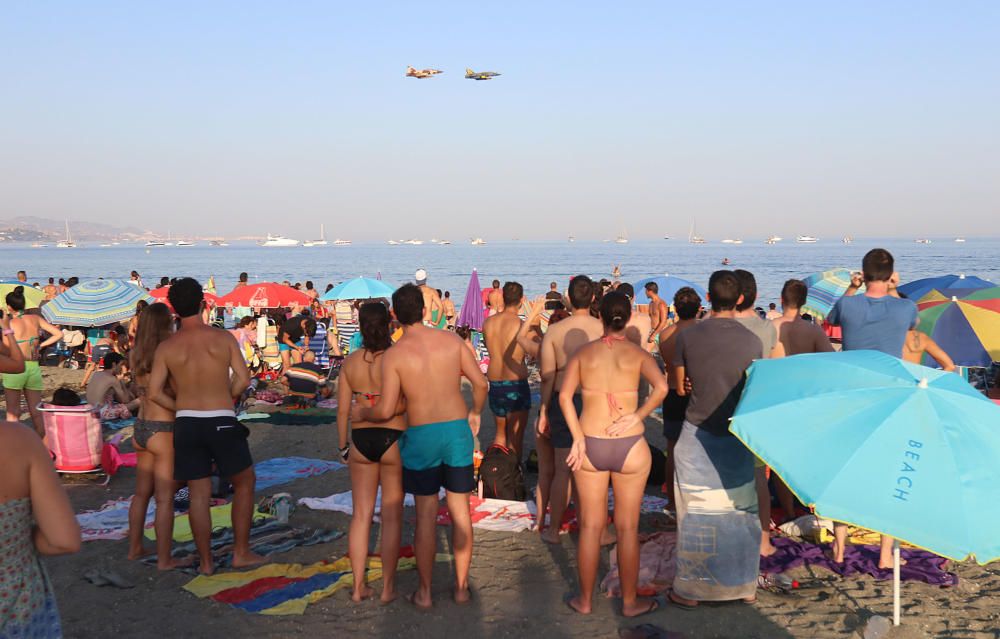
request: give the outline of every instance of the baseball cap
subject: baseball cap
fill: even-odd
[[[423,282],[427,280],[427,270],[420,268],[415,273],[415,280],[418,282]]]

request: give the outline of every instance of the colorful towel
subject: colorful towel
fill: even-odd
[[[318,459],[299,457],[285,457],[265,460],[255,465],[256,479],[256,490],[260,491],[270,487],[287,483],[300,479],[320,475],[329,471],[338,470],[345,467],[342,463]]]
[[[227,503],[222,505],[210,507],[211,522],[213,531],[231,528],[231,517],[232,503]],[[192,541],[193,537],[190,524],[189,515],[185,513],[176,516],[174,521],[173,540],[180,542]],[[156,540],[155,530],[148,522],[144,535],[147,539]],[[252,521],[258,521],[272,516],[261,512],[255,507]]]
[[[640,553],[638,583],[638,595],[643,596],[654,596],[669,589],[672,585],[676,569],[676,554],[677,532],[659,532],[648,535],[640,535]],[[605,591],[608,597],[621,597],[621,586],[616,552],[610,552],[611,567],[601,583],[601,590]]]
[[[344,536],[345,532],[325,529],[296,528],[272,519],[255,524],[251,529],[250,544],[252,551],[263,556],[268,556],[286,552],[296,547],[304,547],[332,541]],[[213,531],[211,543],[212,552],[216,567],[220,569],[230,567],[234,540],[232,528]],[[175,557],[182,557],[196,554],[197,550],[193,542],[175,545],[171,554]],[[153,554],[141,559],[144,563],[156,565],[157,556]],[[198,566],[193,565],[179,569],[191,574],[197,574]]]
[[[530,501],[524,502],[493,499],[483,499],[471,494],[470,499],[471,516],[473,528],[485,530],[507,532],[520,532],[531,529],[535,526],[536,512],[535,502]],[[451,521],[446,505],[442,505],[437,516],[438,525],[450,525]]]
[[[848,545],[845,550],[845,560],[843,564],[835,564],[824,552],[824,546],[777,537],[771,541],[778,550],[773,556],[760,558],[760,570],[764,573],[780,573],[802,565],[819,566],[843,576],[867,574],[880,581],[893,579],[893,570],[878,568],[879,546]],[[901,549],[901,557],[907,561],[900,569],[900,578],[904,581],[919,581],[938,586],[954,586],[959,582],[956,574],[944,570],[947,560],[931,553],[915,549]]]
[[[353,578],[348,557],[343,557],[331,563],[321,562],[305,566],[300,564],[269,564],[250,571],[223,573],[207,576],[200,576],[187,583],[183,588],[200,598],[209,598],[252,613],[271,615],[285,615],[302,614],[310,604],[329,596],[339,590],[353,585]],[[381,560],[376,557],[370,557],[366,577],[369,582],[381,578]],[[402,549],[397,570],[411,570],[415,565],[411,549]],[[448,561],[452,556],[438,554],[437,561]]]
[[[118,540],[127,538],[128,528],[128,512],[132,497],[108,501],[97,510],[84,512],[76,515],[81,531],[82,541],[105,540]],[[151,500],[146,513],[146,526],[152,525],[155,512],[155,502]]]
[[[103,427],[113,431],[117,431],[129,426],[134,426],[136,419],[130,416],[126,418],[114,419],[102,419],[101,423]],[[126,407],[122,407],[127,413],[128,409]]]

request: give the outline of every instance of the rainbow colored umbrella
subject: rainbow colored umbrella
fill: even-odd
[[[807,276],[802,280],[808,288],[808,296],[805,304],[801,309],[802,314],[808,314],[818,320],[823,320],[831,311],[836,302],[842,297],[851,283],[851,272],[845,268],[837,268]],[[863,286],[858,292],[862,292],[865,290]]]
[[[993,283],[975,276],[957,275],[946,275],[919,279],[899,286],[898,291],[910,299],[919,300],[933,290],[946,291],[949,297],[953,296],[964,297],[962,290],[973,289],[971,290],[995,287]]]
[[[135,315],[136,304],[141,300],[151,304],[157,301],[145,291],[127,280],[110,279],[108,280],[90,280],[73,286],[42,307],[42,315],[50,322],[57,325],[86,327],[103,326],[129,319]]]
[[[928,335],[960,366],[985,367],[996,361],[1000,361],[1000,286],[969,291],[962,299],[957,296],[946,298],[939,292],[933,291],[938,295],[929,294],[918,304],[919,318],[918,330]]]
[[[44,292],[20,281],[14,280],[2,280],[0,283],[0,307],[6,307],[5,299],[7,294],[13,292],[15,288],[19,286],[23,287],[23,292],[26,303],[26,308],[36,308],[40,306],[45,297]]]

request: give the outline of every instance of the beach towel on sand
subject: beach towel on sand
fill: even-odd
[[[284,457],[265,460],[255,464],[256,480],[256,490],[260,491],[270,487],[287,483],[304,478],[320,475],[330,471],[345,468],[345,465],[337,462],[303,457]]]
[[[675,577],[677,532],[671,531],[654,533],[649,535],[640,535],[640,553],[638,583],[638,596],[654,596],[669,589]],[[616,552],[612,551],[610,555],[610,568],[601,583],[600,588],[609,597],[621,597],[621,585]]]
[[[187,583],[183,588],[199,598],[209,598],[249,612],[268,615],[291,615],[302,614],[309,605],[329,596],[341,589],[353,586],[353,579],[349,558],[343,557],[331,563],[323,562],[308,565],[294,564],[268,564],[250,571],[221,573],[210,576],[199,576]],[[411,547],[401,548],[397,571],[408,570],[416,567]],[[377,557],[369,557],[366,579],[370,582],[381,579],[381,560]],[[436,561],[449,561],[452,555],[438,554]]]
[[[231,528],[232,503],[225,504],[211,507],[210,511],[212,531]],[[174,541],[182,542],[191,541],[193,538],[188,513],[175,516],[173,535]],[[258,521],[272,516],[262,513],[255,507],[253,515],[253,521]],[[146,538],[152,540],[156,539],[155,529],[148,525],[144,532]]]
[[[76,515],[78,523],[81,529],[81,537],[83,541],[105,540],[118,540],[127,538],[128,526],[128,513],[132,496],[108,501],[97,510],[80,513]],[[146,525],[152,525],[155,512],[155,502],[151,499],[146,514]]]
[[[336,493],[326,497],[314,498],[308,497],[299,499],[298,504],[314,510],[321,510],[341,512],[349,515],[353,515],[353,498],[352,491],[347,491],[340,493]],[[376,518],[381,514],[381,488],[379,488],[376,496],[374,514]],[[415,507],[415,502],[412,494],[405,494],[403,503],[403,507]],[[443,499],[446,493],[442,488],[439,493],[439,499]]]

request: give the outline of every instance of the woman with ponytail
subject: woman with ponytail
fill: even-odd
[[[19,350],[24,362],[23,373],[3,373],[3,381],[7,415],[7,420],[16,422],[20,420],[21,413],[20,409],[22,394],[27,405],[36,432],[44,438],[44,426],[41,414],[38,408],[44,386],[38,360],[41,352],[46,348],[57,343],[62,337],[62,330],[47,321],[39,315],[25,314],[26,302],[22,286],[17,286],[14,290],[7,294],[5,300],[10,317],[8,329],[4,328],[4,340],[8,337],[7,330],[13,331],[14,347]],[[49,335],[44,341],[40,338],[43,331]]]
[[[577,490],[580,521],[578,563],[581,593],[567,604],[581,614],[590,614],[600,555],[600,540],[606,524],[609,483],[614,491],[614,524],[617,536],[616,551],[621,580],[622,614],[629,618],[651,612],[657,608],[656,600],[638,600],[637,595],[639,560],[638,524],[642,498],[651,464],[651,455],[645,439],[644,421],[662,402],[667,392],[666,379],[651,355],[624,337],[631,314],[631,302],[623,293],[611,291],[602,296],[599,311],[604,328],[604,336],[582,347],[568,363],[559,397],[560,404],[574,440],[566,462],[573,471]],[[645,402],[639,407],[638,387],[642,377],[651,385],[651,391]],[[577,413],[572,397],[582,386],[583,412]]]

